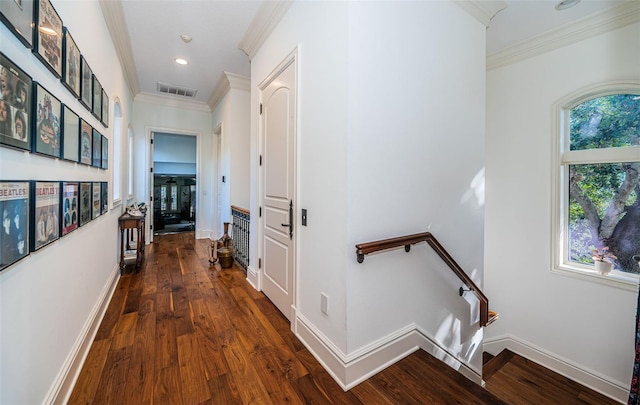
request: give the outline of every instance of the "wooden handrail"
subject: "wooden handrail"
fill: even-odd
[[[357,261],[361,264],[364,260],[364,255],[375,252],[394,248],[404,246],[406,252],[410,252],[410,246],[424,241],[429,244],[432,248],[448,266],[469,289],[469,290],[460,289],[460,295],[464,294],[464,292],[471,291],[476,295],[480,303],[480,326],[485,327],[497,319],[497,314],[491,312],[495,316],[489,317],[488,299],[480,289],[445,249],[430,232],[420,233],[354,245],[356,246]]]
[[[250,211],[247,209],[242,208],[232,205],[231,204],[231,209],[243,213],[247,215],[250,215]]]

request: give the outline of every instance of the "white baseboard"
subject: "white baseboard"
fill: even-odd
[[[618,381],[614,381],[600,374],[595,371],[574,363],[523,340],[511,335],[503,335],[485,339],[483,350],[494,355],[499,354],[502,350],[507,349],[539,364],[551,370],[621,403],[627,403],[629,386]]]
[[[120,272],[119,265],[116,264],[103,289],[98,300],[89,315],[78,337],[52,385],[43,403],[46,404],[66,404],[68,401],[80,372],[85,361],[103,318],[109,303],[118,283],[120,276]]]
[[[307,319],[298,314],[295,319],[294,333],[340,386],[343,390],[347,391],[360,383],[414,352],[420,349],[424,350],[458,371],[466,377],[478,384],[483,383],[480,375],[443,349],[430,337],[414,324],[409,325],[353,353],[347,355],[338,348]]]
[[[206,238],[213,240],[213,233],[211,230],[207,230],[197,229],[195,233],[195,238],[198,239],[208,239]]]
[[[258,272],[254,267],[248,266],[247,269],[247,275],[246,279],[249,284],[255,289],[259,291],[261,291],[261,287],[260,276]]]

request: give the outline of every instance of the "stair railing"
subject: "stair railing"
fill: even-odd
[[[468,290],[460,286],[459,293],[461,296],[466,292],[470,291],[474,293],[480,302],[480,327],[486,327],[498,318],[498,314],[489,310],[488,299],[481,290],[430,232],[420,233],[359,244],[355,244],[358,263],[363,263],[365,255],[376,252],[395,248],[403,246],[406,252],[410,251],[412,245],[425,241],[433,249],[454,273],[468,288]]]
[[[242,268],[247,270],[249,263],[249,250],[250,216],[250,211],[233,205],[231,205],[232,219],[232,237],[235,249],[235,258]]]

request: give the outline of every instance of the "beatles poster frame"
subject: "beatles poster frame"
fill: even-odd
[[[2,226],[0,229],[0,271],[10,266],[20,260],[29,255],[29,211],[31,195],[31,182],[19,180],[15,181],[4,180],[0,182],[0,212],[2,215]],[[15,225],[15,216],[18,216],[18,222],[25,224],[20,228],[18,228],[17,235],[13,232]],[[15,213],[12,218],[11,212]]]
[[[83,55],[81,55],[81,70],[80,68],[81,80],[80,95],[79,100],[87,109],[88,111],[92,111],[92,104],[93,91],[92,87],[93,81],[93,73],[88,63]]]
[[[105,128],[108,128],[109,114],[109,99],[103,87],[102,92],[102,101],[101,118],[101,122]]]
[[[63,58],[62,75],[61,80],[63,84],[73,95],[76,99],[80,97],[81,79],[81,56],[80,51],[69,31],[67,27],[63,27],[64,36],[63,45]]]
[[[57,12],[49,0],[37,0],[35,8],[34,48],[33,52],[38,59],[53,73],[56,78],[60,78],[62,74],[63,57],[62,53],[63,31],[63,23]]]
[[[66,105],[63,105],[62,124],[63,129],[61,138],[62,148],[61,159],[73,162],[78,162],[80,157],[80,119],[78,115]]]
[[[32,107],[33,89],[32,78],[2,53],[0,51],[0,76],[6,75],[5,80],[12,82],[10,86],[12,94],[7,96],[12,100],[4,100],[5,96],[0,94],[0,102],[4,108],[7,115],[8,126],[0,123],[0,145],[31,151],[32,149],[32,124],[30,120],[33,120]],[[21,118],[24,136],[20,138],[15,131],[15,124],[17,115]],[[17,96],[18,91],[25,93],[25,97]]]
[[[92,161],[91,166],[101,168],[102,164],[102,156],[101,152],[102,142],[102,136],[94,127],[93,131],[92,146]]]
[[[102,134],[101,151],[101,168],[104,169],[108,169],[108,138],[107,138],[103,135]]]
[[[59,214],[60,222],[60,236],[65,236],[79,227],[79,193],[80,195],[79,186],[79,182],[61,182],[61,193],[60,216]]]
[[[93,139],[92,137],[93,129],[90,124],[86,121],[80,117],[79,152],[79,163],[90,166],[92,163],[92,145]]]
[[[102,211],[101,202],[102,191],[101,182],[92,182],[92,219],[95,219],[101,215],[101,209]]]
[[[81,227],[89,223],[92,219],[92,182],[80,182],[79,185],[79,217],[78,226]]]
[[[46,246],[60,238],[60,223],[59,219],[60,211],[60,203],[61,195],[60,191],[61,183],[58,181],[32,181],[31,194],[31,208],[30,213],[32,220],[30,224],[31,243],[30,244],[31,251],[34,252]]]
[[[60,158],[61,150],[61,126],[60,128],[61,120],[62,103],[48,91],[38,83],[34,81],[33,92],[33,112],[36,117],[33,121],[33,126],[32,131],[33,135],[32,144],[32,152],[43,155],[55,158]],[[49,128],[46,131],[50,133],[45,133],[45,128]]]
[[[99,120],[101,120],[102,104],[102,99],[101,101],[102,93],[102,87],[96,75],[94,73],[93,78],[93,85],[92,104],[92,108],[91,113]]]
[[[0,19],[7,27],[22,43],[26,47],[30,49],[33,47],[33,24],[34,0],[15,0],[13,1],[0,1]]]
[[[108,197],[108,182],[101,182],[101,215],[106,214],[108,211],[109,204]]]

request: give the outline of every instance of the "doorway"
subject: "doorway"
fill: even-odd
[[[152,222],[153,235],[182,232],[196,231],[197,203],[197,137],[193,135],[154,131],[150,134],[152,138],[151,148],[153,160],[151,182],[153,207]]]
[[[261,151],[262,161],[260,179],[260,206],[264,208],[260,226],[259,247],[263,260],[262,273],[262,289],[265,294],[290,321],[295,315],[296,274],[295,265],[295,251],[297,232],[295,219],[297,210],[296,205],[296,117],[297,104],[296,71],[296,53],[294,52],[260,84],[260,108],[261,112],[259,132],[262,146]]]

